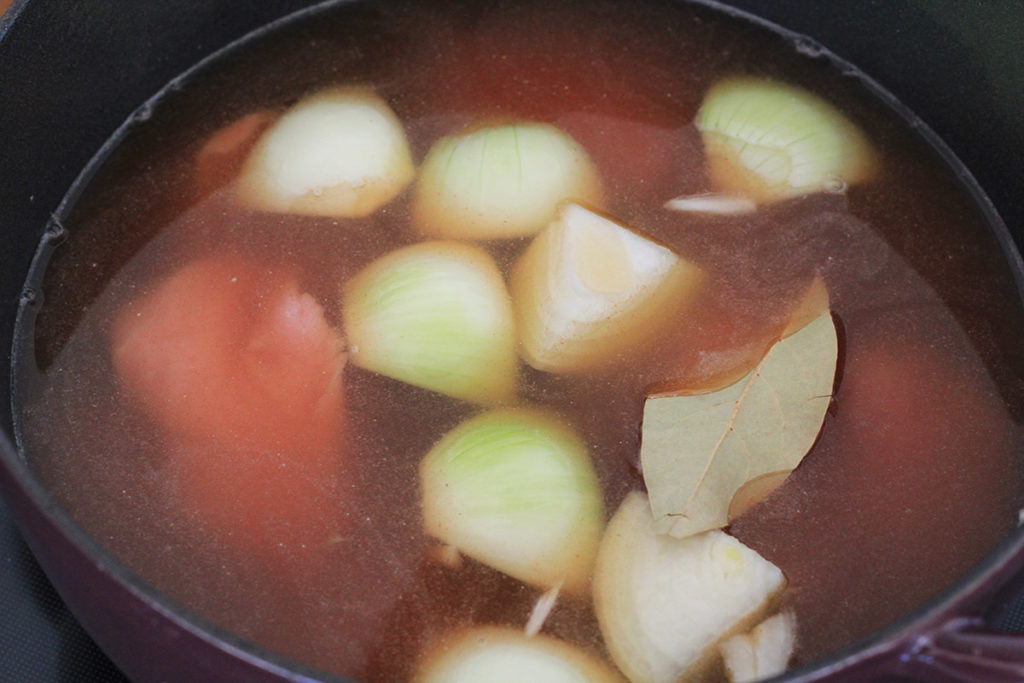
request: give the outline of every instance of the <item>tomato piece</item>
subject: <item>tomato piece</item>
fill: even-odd
[[[304,543],[327,528],[322,517],[344,472],[340,452],[343,422],[341,341],[326,320],[322,308],[310,295],[302,292],[295,275],[239,259],[209,258],[185,265],[121,312],[113,327],[113,362],[122,386],[159,428],[170,444],[173,477],[185,504],[193,506],[206,523],[227,534],[238,534],[271,545],[286,539]]]
[[[435,65],[419,87],[425,90],[422,96],[439,103],[441,110],[471,116],[474,121],[532,120],[552,123],[572,136],[590,154],[612,196],[623,193],[640,201],[663,202],[679,194],[688,172],[700,172],[701,144],[688,126],[700,102],[682,86],[677,72],[657,66],[676,48],[668,41],[619,43],[618,31],[595,31],[555,3],[539,12],[482,12],[463,28],[462,40],[438,53],[437,45],[422,46],[426,54],[409,58],[429,60]],[[578,25],[573,31],[564,30],[569,21]]]
[[[230,182],[238,175],[242,166],[259,137],[277,117],[273,112],[264,110],[250,113],[215,131],[206,141],[196,156],[195,165],[195,185],[199,194],[204,195]]]

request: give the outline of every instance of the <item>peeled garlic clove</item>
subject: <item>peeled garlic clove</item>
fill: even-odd
[[[660,324],[668,322],[681,305],[694,296],[704,278],[703,272],[665,247],[579,205],[570,203],[564,206],[553,223],[537,236],[517,263],[510,282],[517,321],[522,356],[533,368],[553,372],[574,372],[589,369],[615,359],[616,355],[643,345],[658,333]]]
[[[704,141],[711,180],[717,190],[766,202],[825,191],[839,191],[870,178],[876,170],[875,153],[861,131],[830,103],[798,87],[765,79],[737,77],[720,81],[709,90],[697,114],[696,123]]]
[[[622,680],[616,673],[593,656],[562,641],[542,635],[528,636],[515,629],[491,626],[474,628],[448,638],[435,646],[421,664],[413,679],[415,683],[524,683],[614,683]]]
[[[238,181],[237,197],[242,204],[264,211],[335,217],[360,217],[370,214],[396,197],[413,179],[414,167],[403,127],[386,102],[369,90],[353,88],[339,88],[324,91],[306,98],[287,111],[261,138],[247,160]]]
[[[748,630],[762,618],[787,584],[781,570],[733,537],[716,530],[681,539],[655,534],[649,502],[644,494],[634,491],[625,499],[604,533],[595,567],[593,588],[596,612],[606,644],[616,664],[633,683],[669,683],[703,674],[719,661],[718,644],[724,639]]]
[[[453,242],[422,242],[391,252],[368,265],[343,286],[342,309],[350,363],[410,384],[480,404],[495,404],[511,400],[516,392],[518,369],[513,313],[504,280],[490,255],[475,246]]]
[[[570,136],[550,124],[522,122],[477,129],[463,134],[444,138],[435,143],[425,158],[415,192],[413,223],[419,234],[435,237],[473,239],[515,238],[535,234],[553,218],[559,204],[568,199],[599,206],[604,200],[598,172],[584,150]]]
[[[603,497],[586,448],[576,432],[555,415],[535,409],[504,409],[491,411],[465,421],[446,435],[426,456],[420,466],[425,531],[468,556],[524,582],[545,588],[563,585],[566,591],[580,593],[588,581],[603,524]]]

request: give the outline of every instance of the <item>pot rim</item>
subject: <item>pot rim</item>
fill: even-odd
[[[255,666],[286,679],[341,683],[349,679],[330,674],[269,650],[211,622],[167,596],[119,560],[81,526],[38,479],[6,430],[0,430],[0,466],[45,519],[101,572],[113,578],[133,596],[179,628],[213,646]],[[856,665],[898,653],[923,634],[954,617],[979,609],[1000,587],[1024,569],[1024,528],[1019,525],[954,583],[910,613],[883,628],[820,659],[790,670],[771,681],[816,681]],[[975,177],[931,127],[909,110],[893,93],[835,53],[806,36],[718,0],[676,0],[681,3],[707,7],[758,26],[813,51],[817,58],[828,60],[832,66],[854,75],[861,85],[912,128],[958,178],[962,187],[972,196],[996,240],[1012,274],[1020,300],[1024,303],[1024,261],[1011,233]],[[57,223],[76,202],[81,192],[127,131],[158,107],[163,97],[230,52],[285,23],[323,11],[350,0],[317,0],[307,7],[285,15],[218,48],[163,86],[157,93],[140,105],[107,139],[71,184],[52,217]],[[15,0],[0,20],[0,41],[28,6],[32,0]],[[13,341],[10,363],[20,354],[17,333]],[[32,274],[45,270],[34,266],[43,248],[33,258]],[[16,330],[22,327],[20,310]]]

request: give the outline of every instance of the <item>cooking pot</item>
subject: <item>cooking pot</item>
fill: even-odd
[[[40,239],[60,232],[51,217],[76,177],[113,131],[166,83],[209,54],[260,27],[315,3],[302,0],[138,2],[62,2],[58,0],[17,0],[0,22],[0,220],[7,247],[0,254],[0,340],[10,358],[16,310],[30,294],[23,286]],[[878,0],[842,4],[806,1],[734,0],[722,9],[751,13],[786,28],[804,52],[822,54],[824,48],[861,68],[880,97],[921,116],[914,126],[954,168],[968,186],[985,188],[976,193],[1024,297],[1024,270],[1018,250],[1024,238],[1024,74],[1019,36],[1024,35],[1024,3],[964,3],[957,0]],[[12,405],[6,401],[0,413],[0,489],[33,553],[69,607],[100,646],[129,677],[139,680],[332,680],[300,665],[278,658],[187,613],[153,591],[84,532],[37,481],[14,446]],[[799,680],[903,679],[1024,681],[1024,637],[989,633],[982,617],[1006,586],[1020,582],[1024,566],[1024,531],[1017,530],[953,587],[905,619],[825,660],[788,675]],[[7,362],[0,371],[3,388],[11,395],[11,367]]]

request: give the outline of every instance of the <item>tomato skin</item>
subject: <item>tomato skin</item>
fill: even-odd
[[[194,176],[194,186],[198,196],[204,196],[232,181],[237,176],[249,154],[261,135],[276,120],[276,114],[268,110],[260,110],[246,115],[216,130],[206,141],[200,149],[195,159]]]
[[[183,266],[142,299],[127,306],[114,325],[114,365],[126,388],[164,429],[178,436],[215,442],[228,447],[303,449],[324,443],[339,431],[342,412],[340,343],[324,318],[321,307],[307,294],[301,292],[294,277],[239,260],[206,259]]]
[[[325,510],[336,510],[337,488],[345,478],[343,457],[342,346],[315,299],[300,290],[297,278],[290,274],[234,258],[208,258],[186,264],[120,313],[113,327],[113,362],[124,391],[152,419],[168,444],[170,481],[185,508],[194,510],[199,522],[250,547],[302,546],[323,538],[340,520],[325,518]]]
[[[1014,527],[1018,481],[1006,473],[1015,471],[1019,440],[1005,418],[1004,407],[989,378],[959,360],[956,347],[926,345],[883,319],[873,329],[848,336],[835,400],[818,442],[780,490],[733,523],[731,532],[784,570],[789,580],[787,603],[796,610],[801,629],[816,633],[816,639],[799,643],[797,656],[803,661],[815,660],[908,614],[962,577],[975,561],[996,546]],[[836,596],[842,596],[843,619],[836,619]]]
[[[631,195],[633,203],[640,200],[660,204],[678,194],[685,181],[687,163],[693,164],[694,152],[688,148],[686,132],[678,127],[638,119],[636,112],[623,111],[604,114],[575,112],[564,115],[556,121],[556,125],[569,134],[589,153],[597,166],[611,195]]]
[[[207,443],[172,442],[169,447],[170,461],[166,470],[169,495],[176,501],[191,525],[200,533],[211,533],[232,552],[292,566],[303,566],[323,560],[331,545],[341,535],[345,519],[340,476],[332,458],[315,458],[310,455],[272,451],[232,450]]]
[[[890,521],[874,510],[898,510],[919,525],[915,533],[941,536],[975,518],[978,528],[995,528],[1000,523],[987,517],[1012,506],[1012,484],[999,475],[1003,454],[1012,453],[1014,436],[1006,427],[1005,408],[989,379],[963,371],[953,355],[929,346],[908,344],[901,346],[881,343],[875,348],[852,349],[839,391],[837,409],[846,429],[842,435],[849,443],[849,473],[874,496],[876,505],[868,516],[879,515],[880,528]],[[985,506],[971,504],[971,499],[984,489],[988,500]],[[946,501],[936,508],[935,501]]]

